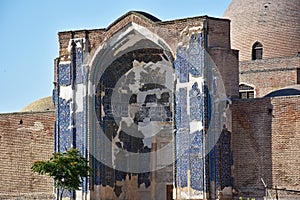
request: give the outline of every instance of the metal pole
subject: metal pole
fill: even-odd
[[[266,194],[266,200],[267,200],[268,194],[270,196],[271,200],[273,200],[272,196],[270,192],[267,188],[267,186],[263,179],[262,177],[261,180],[264,185],[266,192],[265,196]]]

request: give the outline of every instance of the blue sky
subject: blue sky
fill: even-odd
[[[0,89],[1,93],[0,100],[0,113],[9,112],[17,112],[30,103],[38,99],[51,95],[53,87],[53,59],[58,57],[58,42],[57,35],[58,31],[85,29],[100,28],[105,28],[115,20],[127,12],[133,10],[138,10],[147,12],[162,20],[169,20],[196,16],[207,15],[215,17],[221,17],[231,0],[123,0],[87,0],[83,1],[69,0],[0,0]]]

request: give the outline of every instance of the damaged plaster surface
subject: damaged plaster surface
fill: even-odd
[[[111,178],[119,182],[127,179],[136,178],[139,187],[149,188],[151,184],[151,172],[161,166],[166,167],[159,163],[154,163],[157,152],[153,150],[154,141],[163,138],[166,142],[167,146],[161,146],[161,153],[170,158],[169,164],[172,164],[173,158],[168,155],[172,155],[173,143],[170,143],[172,139],[173,117],[172,111],[173,99],[173,82],[174,78],[172,65],[161,49],[155,48],[147,48],[145,49],[137,49],[133,51],[125,53],[113,62],[104,72],[100,80],[96,90],[96,107],[97,117],[101,127],[109,141],[110,145],[109,150],[102,148],[102,153],[109,152],[110,156],[102,155],[106,160],[112,166],[115,176]],[[100,177],[100,184],[104,182],[107,177]],[[112,182],[112,187],[117,187],[116,183]],[[122,193],[117,195],[121,200]],[[150,195],[150,191],[142,193],[146,194]],[[121,192],[123,186],[118,186]],[[100,168],[104,167],[100,162]],[[131,173],[139,173],[135,175]]]

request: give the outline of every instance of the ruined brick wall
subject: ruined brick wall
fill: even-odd
[[[300,133],[299,128],[300,114],[299,110],[300,106],[299,101],[299,96],[293,96],[289,97],[283,97],[256,99],[235,100],[232,105],[232,121],[233,125],[232,142],[232,146],[234,161],[234,167],[233,171],[234,177],[234,184],[239,196],[250,197],[258,197],[262,198],[264,194],[264,187],[261,178],[266,182],[269,187],[273,187],[284,188],[292,190],[300,190],[300,177],[299,173],[300,167],[299,163],[300,147],[299,143]],[[292,194],[282,193],[282,199],[285,196]]]
[[[53,190],[53,183],[52,179],[45,176],[40,176],[31,172],[31,166],[34,161],[39,160],[45,160],[49,158],[53,151],[54,147],[53,135],[54,129],[55,113],[51,111],[45,112],[36,112],[10,113],[0,114],[0,199],[10,198],[15,197],[47,199],[47,198],[51,198]]]
[[[298,84],[300,78],[299,74],[300,64],[300,56],[294,56],[296,57],[282,58],[266,59],[262,60],[250,61],[246,61],[240,62],[239,71],[240,69],[240,83],[244,83],[254,87],[255,89],[255,96],[259,98],[264,96],[273,91],[273,90],[277,90],[287,86]]]

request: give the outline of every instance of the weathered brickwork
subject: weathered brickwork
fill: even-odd
[[[180,34],[186,27],[203,27],[207,35],[206,40],[206,47],[209,48],[209,52],[219,68],[224,80],[227,95],[231,97],[238,97],[238,88],[237,84],[238,80],[238,64],[237,62],[238,52],[230,49],[230,41],[229,37],[230,21],[228,20],[204,16],[167,21],[161,21],[157,19],[152,21],[141,14],[134,12],[130,12],[121,17],[105,29],[82,30],[62,32],[58,33],[60,46],[59,57],[60,61],[70,61],[69,50],[69,43],[70,39],[81,38],[85,38],[88,42],[88,52],[89,50],[88,63],[92,60],[99,46],[125,26],[131,23],[135,23],[145,27],[163,39],[168,44],[171,49],[172,56],[175,57],[176,49],[177,45],[180,40]]]
[[[230,48],[229,30],[230,26],[230,21],[228,20],[215,18],[204,16],[189,18],[175,20],[169,21],[161,21],[157,19],[154,21],[152,21],[143,15],[136,12],[130,12],[125,15],[121,17],[105,29],[80,30],[72,31],[59,32],[58,34],[60,46],[60,60],[62,61],[70,59],[68,55],[68,48],[70,39],[79,38],[87,38],[89,42],[90,54],[90,59],[92,59],[98,47],[109,38],[120,30],[127,25],[131,23],[135,23],[144,27],[145,27],[163,39],[171,48],[174,56],[177,44],[180,39],[180,33],[184,28],[188,27],[201,26],[204,24],[206,30],[209,35],[208,42],[208,47]]]
[[[204,16],[166,21],[162,21],[146,13],[140,12],[129,12],[118,19],[106,28],[100,29],[68,31],[58,33],[59,43],[59,57],[55,59],[53,99],[56,103],[56,120],[54,111],[0,114],[0,198],[33,198],[44,199],[51,198],[53,191],[52,179],[31,173],[30,166],[36,160],[49,158],[54,149],[54,144],[57,151],[74,144],[86,155],[94,150],[101,154],[99,149],[91,149],[87,153],[87,147],[99,144],[106,147],[104,151],[111,156],[111,146],[97,136],[100,126],[109,135],[119,134],[113,120],[103,119],[106,115],[110,117],[112,92],[111,83],[116,84],[125,73],[129,81],[134,81],[133,69],[142,66],[146,63],[153,65],[163,63],[171,68],[175,66],[180,52],[178,41],[185,42],[182,37],[188,29],[202,34],[198,44],[208,52],[214,69],[215,64],[225,87],[227,110],[225,127],[218,143],[209,154],[203,165],[205,169],[206,183],[195,185],[207,188],[206,197],[215,198],[220,193],[224,199],[235,197],[263,199],[265,192],[262,178],[270,188],[275,188],[300,191],[300,127],[299,96],[285,96],[269,98],[264,97],[274,91],[291,86],[299,90],[300,76],[299,1],[276,0],[268,2],[263,0],[251,1],[241,1],[233,0],[225,14],[230,20]],[[85,178],[82,191],[91,199],[140,199],[144,197],[155,199],[165,199],[167,192],[174,182],[174,166],[170,165],[154,172],[130,175],[105,166],[96,161],[92,154],[89,161],[95,170],[89,182]],[[164,129],[145,149],[131,149],[129,136],[119,138],[128,150],[135,152],[158,150],[168,143],[174,130],[173,121],[177,115],[187,120],[186,110],[167,105],[163,110],[166,114]],[[239,99],[239,84],[244,84],[254,87],[256,99]],[[197,72],[185,65],[187,52],[182,58],[182,70],[173,71],[188,83],[188,72],[198,77]],[[251,60],[252,45],[257,41],[263,43],[263,60]],[[299,193],[284,191],[279,191],[279,199],[299,199]],[[183,109],[188,101],[193,103],[197,99],[185,92],[180,99]],[[198,114],[200,104],[193,104],[195,107],[189,111],[193,120],[204,117]],[[116,37],[128,30],[134,25],[132,37],[124,36],[116,42]],[[200,180],[199,174],[193,174],[201,162],[195,162],[191,172],[192,180]],[[130,98],[132,109],[129,113],[134,113],[137,105],[135,98]],[[159,155],[156,159],[146,161],[147,166],[165,158]],[[200,90],[194,84],[191,90],[187,90],[191,94],[198,94]],[[108,67],[101,77],[96,77],[104,67]],[[165,77],[158,73],[156,79],[163,81]],[[188,174],[184,171],[183,181],[185,186]],[[128,46],[128,41],[134,43],[134,49]],[[143,118],[133,117],[138,122],[143,122]],[[145,106],[150,107],[150,102],[144,101]],[[54,142],[54,124],[56,124],[56,133]],[[174,101],[170,98],[167,103],[171,105]],[[132,143],[142,144],[139,139]],[[177,118],[176,128],[180,128]],[[186,42],[186,47],[193,44]],[[142,38],[139,43],[134,40]],[[232,34],[230,38],[230,22]],[[205,56],[205,64],[209,63]],[[173,194],[169,190],[168,197]],[[156,37],[150,38],[149,33]],[[90,119],[97,118],[98,122]]]
[[[299,95],[291,97],[282,97],[258,99],[239,100],[235,100],[232,105],[232,120],[233,126],[232,141],[232,146],[234,161],[234,166],[233,170],[234,178],[234,183],[238,196],[262,198],[265,192],[261,177],[269,187],[274,188],[276,187],[299,191],[300,187],[300,177],[299,173],[300,167],[300,161],[299,157],[300,147],[299,143],[300,133],[299,129],[300,113]],[[291,198],[286,195],[296,195],[281,192],[281,198]]]
[[[0,199],[10,198],[14,197],[19,199],[26,198],[31,198],[46,199],[52,197],[53,189],[53,183],[52,179],[45,176],[40,176],[31,172],[31,166],[34,161],[39,160],[45,160],[49,158],[53,151],[54,147],[54,142],[53,138],[55,114],[51,111],[45,112],[34,112],[14,113],[0,114]]]
[[[300,135],[300,105],[299,96],[290,97],[272,98],[271,103],[273,107],[272,118],[272,178],[273,186],[277,186],[280,188],[285,188],[300,191]]]
[[[300,60],[300,56],[294,56],[296,57],[280,58],[267,59],[252,61],[244,61],[239,63],[240,77],[240,83],[242,83],[253,86],[255,89],[255,97],[262,97],[266,95],[275,90],[281,89],[285,87],[298,84],[300,76],[299,77]]]
[[[223,83],[224,83],[226,92],[226,95],[231,98],[238,98],[239,91],[238,84],[239,86],[239,82],[238,78],[239,76],[238,61],[237,59],[238,55],[238,51],[233,50],[229,49],[217,48],[209,48],[209,53],[211,57],[214,61],[221,75]]]
[[[252,50],[253,44],[258,41],[263,45],[263,58],[288,57],[297,55],[300,49],[300,39],[299,35],[300,25],[300,1],[272,0],[273,1],[258,0],[252,1],[254,0],[233,0],[224,14],[224,17],[231,19],[231,36],[232,48],[240,50],[240,60],[251,60]]]
[[[77,113],[76,108],[82,108],[83,116],[88,115],[88,132],[85,128],[82,133],[87,135],[90,140],[91,151],[94,157],[107,155],[106,160],[112,159],[114,163],[120,163],[121,157],[116,154],[111,158],[112,149],[117,152],[108,142],[104,144],[105,138],[98,136],[100,131],[94,123],[92,113],[96,111],[98,122],[105,134],[113,136],[113,140],[120,140],[127,151],[145,152],[155,150],[155,144],[159,147],[168,142],[168,138],[160,137],[146,148],[141,139],[135,140],[140,150],[130,145],[131,137],[125,137],[123,131],[120,139],[118,131],[126,127],[117,128],[112,115],[115,108],[111,99],[115,91],[122,91],[122,106],[127,104],[125,94],[135,94],[139,100],[143,96],[131,92],[133,82],[136,88],[144,81],[149,81],[144,73],[137,81],[138,74],[132,75],[137,67],[146,67],[143,72],[147,72],[148,63],[152,70],[157,66],[160,70],[156,77],[155,71],[151,71],[151,76],[157,85],[174,85],[173,79],[166,79],[180,74],[180,80],[189,85],[186,94],[182,94],[182,101],[180,105],[183,110],[187,109],[192,113],[204,112],[199,102],[200,92],[204,93],[202,85],[202,66],[209,68],[205,73],[207,77],[206,83],[212,99],[221,91],[224,96],[221,101],[225,102],[226,96],[236,98],[238,97],[238,51],[230,49],[230,20],[220,19],[204,16],[167,21],[162,21],[146,13],[140,12],[129,12],[121,17],[104,29],[69,31],[59,33],[60,52],[56,68],[54,92],[58,98],[72,104],[65,106],[56,101],[57,118],[56,129],[57,142],[60,146],[78,142],[71,138],[70,127],[75,127],[77,122],[72,116],[65,113]],[[123,172],[107,167],[95,159],[90,162],[96,171],[92,177],[89,191],[91,199],[123,199],[134,194],[130,199],[151,198],[166,199],[166,185],[174,183],[171,175],[178,173],[183,182],[177,190],[179,196],[187,194],[187,171],[185,163],[176,164],[177,172],[174,172],[171,164],[158,172],[144,173],[137,174],[139,184],[135,185],[134,179],[127,181],[127,177],[133,177],[130,173]],[[222,132],[223,141],[219,141],[218,147],[211,151],[202,164],[198,158],[191,159],[191,188],[197,192],[193,192],[194,198],[205,195],[210,198],[215,198],[224,187],[231,191],[232,180],[230,169],[232,162],[229,145],[230,141],[230,134],[223,125],[223,117],[219,118],[213,129]],[[133,115],[137,115],[137,123],[144,123],[142,116],[147,118],[148,114],[142,110],[138,112],[124,107],[121,120],[125,120],[128,115],[127,110]],[[77,67],[87,70],[85,76],[88,80],[87,84],[80,85],[71,81],[77,76]],[[168,106],[168,120],[166,125],[160,124],[171,138],[174,118],[173,113]],[[216,111],[205,116],[211,116],[223,111],[223,106],[209,102]],[[126,83],[122,84],[122,90],[113,87],[119,87],[117,82],[121,81],[123,77],[128,77],[124,80],[130,80],[130,91],[126,87]],[[146,169],[150,166],[160,165],[154,156],[144,165],[140,163]],[[78,46],[82,55],[82,61],[80,65],[77,64],[77,54],[73,50]],[[163,68],[161,63],[168,66],[173,73],[166,76],[162,72]],[[201,122],[201,117],[191,114],[191,120],[195,120],[190,127],[194,128],[197,120]],[[185,103],[188,94],[194,94],[190,97],[191,104],[188,109]],[[195,138],[202,137],[201,132],[194,132],[199,129],[192,129]],[[73,97],[65,93],[67,87],[73,90]],[[88,107],[81,106],[81,100],[86,98]],[[88,90],[86,95],[83,88],[93,88],[97,91]],[[191,144],[192,146],[203,145],[196,138],[197,144]],[[204,165],[206,166],[205,177],[206,184],[204,187]],[[223,191],[223,195],[231,196],[230,192]],[[98,143],[102,146],[101,150],[95,148]],[[186,146],[182,144],[175,149],[182,149]],[[200,129],[204,123],[200,122],[197,126]],[[128,186],[133,188],[129,191],[125,190]],[[174,95],[178,95],[175,91],[171,90]],[[180,116],[187,118],[182,112]],[[158,112],[156,118],[161,117]],[[172,158],[172,154],[165,156]],[[148,105],[145,99],[143,104]],[[110,130],[106,127],[115,127]],[[113,187],[115,192],[110,192]],[[72,76],[71,71],[76,72]],[[136,130],[130,130],[135,134]],[[138,133],[144,131],[138,129]],[[179,174],[181,168],[183,173]],[[192,97],[198,95],[196,99]],[[154,123],[153,119],[149,122]],[[71,120],[74,124],[70,125]],[[150,96],[150,92],[146,97]]]
[[[272,133],[271,126],[272,116],[268,112],[268,108],[271,104],[269,99],[251,99],[249,100],[235,100],[232,105],[232,146],[234,162],[234,167],[233,171],[234,179],[234,186],[237,191],[241,191],[240,196],[256,197],[258,196],[262,197],[264,194],[263,185],[260,179],[263,178],[268,184],[272,184],[272,161],[270,157],[272,151],[271,148],[271,141]]]

